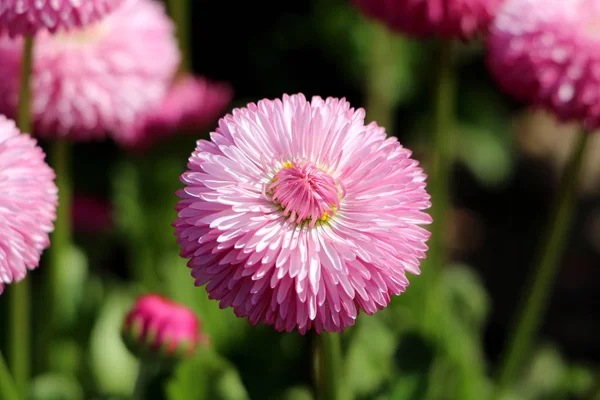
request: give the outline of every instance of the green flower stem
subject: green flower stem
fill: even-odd
[[[530,353],[532,342],[546,309],[547,301],[555,280],[571,227],[577,195],[577,191],[585,150],[589,135],[586,131],[581,131],[577,140],[576,145],[562,177],[555,202],[536,261],[536,267],[529,285],[524,293],[526,300],[521,310],[513,331],[499,371],[498,380],[498,395],[501,396],[517,379],[524,360]]]
[[[433,282],[446,262],[445,239],[448,213],[450,209],[449,184],[452,161],[452,138],[454,130],[454,111],[456,91],[452,54],[453,50],[453,43],[449,41],[444,41],[440,43],[435,101],[435,114],[432,147],[433,153],[428,185],[432,201],[431,214],[433,221],[431,228],[430,251],[428,252],[427,269],[423,273],[429,275],[428,282]]]
[[[315,355],[316,359],[315,366],[315,374],[317,393],[316,400],[341,400],[342,398],[340,390],[342,361],[341,358],[341,343],[340,334],[324,332],[316,336],[316,348]]]
[[[151,361],[147,361],[141,360],[139,365],[139,369],[133,393],[132,400],[143,400],[147,399],[146,392],[149,385],[159,371],[159,365],[155,362]]]
[[[72,188],[70,142],[68,138],[56,139],[52,144],[52,160],[56,175],[56,182],[59,189],[59,204],[57,210],[57,219],[54,232],[52,238],[51,256],[52,270],[52,285],[56,284],[60,275],[58,270],[65,267],[63,264],[72,242],[72,231],[71,227],[72,223],[71,209],[72,203]],[[59,295],[60,288],[53,287],[53,296]]]
[[[393,33],[383,26],[379,24],[372,24],[371,32],[371,53],[369,59],[369,64],[368,77],[366,91],[367,100],[366,109],[368,113],[368,119],[371,121],[376,121],[378,125],[384,127],[389,135],[394,134],[394,118],[395,98],[393,81],[398,67],[396,63],[397,59],[397,47]]]
[[[190,0],[169,0],[167,1],[169,13],[176,24],[179,43],[182,54],[182,60],[180,70],[184,72],[191,70],[191,59],[190,36]]]
[[[48,268],[49,278],[46,282],[47,286],[45,292],[47,300],[46,308],[48,321],[43,335],[44,355],[43,360],[46,368],[49,361],[49,354],[56,332],[60,317],[59,300],[61,294],[60,277],[64,275],[61,271],[70,267],[65,264],[71,247],[72,239],[71,211],[72,195],[70,138],[60,138],[51,143],[51,161],[56,174],[56,181],[59,191],[59,199],[55,229],[51,237],[51,246],[49,250],[49,264]]]
[[[10,328],[10,364],[19,393],[23,398],[28,390],[28,384],[31,367],[30,336],[30,317],[31,311],[30,307],[31,285],[30,280],[26,279],[11,287],[9,292],[11,305]],[[24,40],[23,58],[22,62],[17,122],[19,129],[23,132],[31,132],[30,102],[31,102],[30,78],[32,70],[33,38],[27,35]]]
[[[30,323],[30,314],[31,310],[30,305],[31,286],[29,279],[24,280],[10,287],[11,299],[10,345],[9,352],[11,369],[14,376],[18,391],[23,398],[28,390],[28,385],[31,368],[30,358],[31,354],[29,346],[31,330]]]
[[[19,400],[19,395],[15,383],[11,374],[8,368],[5,359],[0,351],[0,398],[7,400]]]

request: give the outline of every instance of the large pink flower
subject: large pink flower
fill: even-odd
[[[504,90],[519,98],[551,111],[564,121],[576,120],[583,121],[590,130],[600,127],[600,93],[598,89],[600,81],[600,2],[593,0],[547,0],[542,4],[533,0],[508,0],[501,9],[492,27],[489,39],[489,65],[492,73]]]
[[[70,29],[85,26],[102,18],[108,13],[121,4],[123,0],[0,0],[0,31],[6,31],[12,36],[34,34],[40,30],[46,29],[52,32],[62,29]]]
[[[37,34],[34,52],[33,101],[36,135],[42,137],[69,136],[76,140],[102,139],[109,132],[115,134],[115,140],[127,140],[123,135],[130,131],[128,127],[151,112],[160,103],[168,89],[179,64],[179,52],[172,25],[161,4],[151,0],[124,0],[124,4],[102,21],[79,31]],[[0,102],[0,111],[14,116],[16,110],[22,49],[21,39],[13,40],[5,36],[0,41]]]
[[[24,279],[28,270],[38,266],[42,251],[50,244],[49,234],[53,229],[53,222],[56,217],[57,189],[54,183],[54,171],[46,164],[44,152],[29,135],[20,133],[13,122],[0,115],[0,293],[4,290],[4,285]]]
[[[162,140],[180,131],[187,132],[195,132],[208,128],[217,121],[231,101],[233,96],[233,91],[228,84],[217,82],[212,82],[202,77],[197,77],[190,75],[183,75],[175,80],[163,99],[154,112],[149,113],[146,118],[139,120],[131,127],[132,131],[122,135],[127,140],[126,145],[137,150],[144,150]]]
[[[383,22],[393,30],[415,36],[440,36],[446,38],[461,38],[468,39],[478,33],[486,30],[493,17],[495,11],[503,0],[352,0],[356,6],[368,16]]]
[[[186,187],[179,192],[178,218],[174,224],[183,257],[187,258],[197,285],[205,284],[211,298],[219,300],[221,307],[232,307],[237,316],[248,316],[251,323],[262,322],[273,325],[278,331],[298,329],[302,334],[313,327],[317,331],[341,331],[353,324],[360,310],[370,314],[388,305],[391,295],[400,295],[408,285],[407,272],[418,274],[420,261],[425,255],[429,233],[417,225],[430,223],[431,219],[423,210],[431,206],[425,188],[425,175],[409,151],[401,146],[395,138],[386,139],[386,131],[374,123],[364,126],[365,110],[353,110],[345,100],[315,97],[309,103],[302,94],[275,100],[265,100],[234,111],[220,120],[219,127],[209,141],[201,140],[189,161],[188,170],[181,178]]]

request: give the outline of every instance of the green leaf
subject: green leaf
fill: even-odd
[[[465,265],[457,265],[450,266],[444,270],[444,284],[447,288],[449,299],[451,301],[453,309],[458,317],[466,326],[470,327],[479,333],[484,324],[490,309],[490,300],[486,290],[480,278],[473,269]]]
[[[249,399],[249,397],[238,373],[234,368],[228,368],[223,371],[216,381],[215,388],[215,396],[210,398],[228,400],[244,400]]]
[[[527,384],[530,393],[536,397],[552,394],[561,391],[561,387],[567,372],[567,367],[560,353],[556,348],[548,346],[538,350],[533,359],[528,373]]]
[[[174,376],[167,384],[166,389],[169,400],[248,400],[249,397],[237,372],[229,362],[215,353],[210,351],[201,351],[194,357],[182,363],[177,369]]]
[[[593,389],[596,382],[596,374],[589,368],[578,365],[574,365],[569,367],[564,380],[565,389],[572,395],[578,396],[582,397]]]
[[[285,391],[280,398],[282,400],[314,400],[313,392],[310,387],[302,386],[296,386],[298,387],[293,387]]]
[[[84,400],[84,393],[77,380],[74,376],[54,373],[50,373],[35,377],[32,382],[31,387],[31,396],[32,400]]]
[[[486,303],[486,295],[478,279],[466,268],[450,268],[446,269],[436,288],[430,288],[430,294],[427,298],[428,304],[424,327],[426,334],[430,335],[436,344],[440,356],[450,367],[450,376],[447,380],[452,381],[456,386],[456,392],[448,398],[458,398],[466,400],[486,398],[490,395],[491,383],[486,373],[485,359],[481,345],[481,326],[487,307],[478,303]]]
[[[122,324],[126,314],[133,303],[134,297],[128,292],[115,286],[108,294],[91,333],[89,354],[91,366],[98,387],[101,393],[113,395],[130,395],[137,376],[137,360],[129,352],[122,341],[120,333]]]
[[[76,341],[72,339],[63,339],[58,340],[51,348],[50,351],[51,356],[49,357],[52,371],[75,376],[81,372],[83,355],[82,349],[81,349]]]
[[[465,165],[476,178],[482,183],[489,186],[497,186],[505,183],[511,175],[513,168],[513,156],[512,147],[502,138],[493,131],[484,125],[476,125],[460,124],[457,128],[457,142],[456,155]]]
[[[392,331],[387,328],[379,318],[367,317],[359,320],[354,330],[347,352],[345,364],[345,380],[350,392],[354,393],[358,396],[365,396],[380,389],[386,381],[392,378],[394,369],[394,354],[396,347],[396,339]]]
[[[593,389],[595,382],[595,375],[593,371],[582,366],[576,365],[569,365],[555,346],[546,344],[536,350],[520,381],[513,386],[511,392],[507,394],[506,400],[520,399],[525,400],[565,400],[574,396],[583,397]]]
[[[84,252],[75,246],[71,246],[61,256],[62,261],[57,275],[56,290],[60,290],[59,294],[54,296],[57,302],[57,308],[58,320],[63,327],[68,327],[76,324],[80,306],[84,299],[84,292],[85,286],[88,276],[88,260]]]

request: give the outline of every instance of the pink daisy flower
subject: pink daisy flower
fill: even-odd
[[[179,64],[180,56],[172,24],[165,13],[162,5],[152,0],[124,0],[123,5],[100,22],[81,30],[70,32],[61,31],[54,35],[39,33],[36,37],[32,86],[34,97],[32,109],[35,120],[36,136],[44,137],[69,136],[73,139],[82,141],[105,138],[107,132],[114,133],[116,140],[126,140],[123,135],[136,120],[143,118],[161,102],[168,89]],[[6,36],[0,38],[0,77],[0,111],[13,116],[17,108],[20,66],[22,51],[22,39],[13,39]]]
[[[481,32],[485,31],[490,23],[497,8],[503,0],[352,0],[355,5],[368,16],[384,23],[393,30],[410,35],[420,37],[433,35],[448,38],[458,38],[468,39]]]
[[[190,75],[186,75],[177,78],[154,112],[150,113],[145,119],[141,119],[130,129],[134,131],[123,136],[127,138],[127,145],[138,150],[144,150],[162,139],[166,138],[178,131],[195,132],[207,128],[217,121],[231,101],[234,93],[228,84],[212,82],[202,77],[197,77]]]
[[[161,357],[173,357],[178,358],[190,356],[194,353],[200,343],[207,344],[210,340],[200,332],[200,322],[194,313],[190,309],[171,300],[154,294],[148,294],[140,297],[125,318],[122,330],[122,335],[130,349],[135,353],[139,355],[149,354]]]
[[[29,135],[20,133],[13,122],[0,115],[0,205],[0,276],[0,294],[6,285],[24,279],[28,271],[38,266],[42,251],[50,245],[49,234],[53,229],[53,222],[56,217],[56,211],[58,191],[54,183],[54,172],[45,162],[45,155],[41,149]]]
[[[420,261],[425,255],[429,233],[417,225],[431,223],[431,217],[422,211],[431,206],[425,188],[425,175],[409,151],[401,146],[395,138],[386,138],[386,131],[374,123],[365,126],[363,109],[354,110],[344,99],[314,97],[310,103],[300,94],[277,100],[265,100],[234,111],[220,120],[218,129],[211,136],[211,141],[200,140],[181,179],[187,187],[179,192],[178,217],[174,224],[183,257],[188,258],[197,286],[205,284],[211,298],[219,300],[222,308],[233,307],[236,316],[247,317],[252,324],[263,322],[280,331],[341,331],[353,324],[360,310],[370,315],[389,304],[392,295],[400,295],[408,286],[407,272],[418,274]]]
[[[597,89],[600,84],[600,76],[596,73],[600,67],[600,3],[594,0],[547,0],[542,5],[536,0],[508,0],[501,9],[491,29],[489,40],[489,53],[488,62],[491,72],[504,90],[522,100],[530,102],[554,113],[562,121],[583,121],[588,130],[600,127],[600,94]]]
[[[13,37],[34,34],[40,30],[46,29],[54,33],[59,29],[70,29],[85,26],[99,20],[122,3],[122,0],[0,0],[0,31],[6,31]]]

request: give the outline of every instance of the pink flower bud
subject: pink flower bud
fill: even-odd
[[[131,351],[142,358],[157,356],[163,358],[173,358],[177,359],[191,356],[196,350],[200,343],[208,344],[208,338],[200,333],[200,323],[197,317],[190,309],[171,300],[155,294],[149,294],[139,298],[127,316],[124,322],[122,334],[125,342]]]

